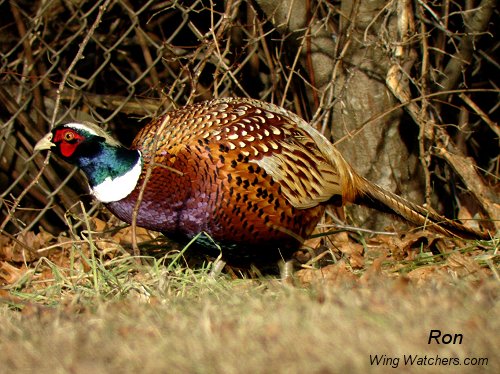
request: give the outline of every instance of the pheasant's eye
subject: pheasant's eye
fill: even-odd
[[[63,139],[68,142],[70,142],[74,140],[75,139],[75,135],[74,132],[70,131],[65,131],[63,135]]]

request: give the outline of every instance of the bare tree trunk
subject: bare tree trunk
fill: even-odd
[[[312,70],[313,81],[323,109],[333,109],[333,115],[328,122],[327,133],[331,132],[344,156],[359,173],[372,181],[414,201],[422,203],[422,178],[418,177],[419,158],[410,152],[402,137],[408,129],[401,123],[402,110],[389,111],[398,104],[386,86],[385,81],[391,62],[391,51],[382,49],[392,40],[397,40],[397,25],[398,19],[395,9],[384,9],[388,3],[384,0],[362,1],[343,1],[340,12],[345,18],[340,31],[341,39],[328,30],[327,23],[319,22],[308,25],[309,4],[308,0],[288,0],[277,2],[270,0],[255,0],[280,32],[289,35],[290,42],[300,46],[300,63]],[[351,207],[356,224],[380,229],[393,222],[392,218],[356,207]],[[371,122],[360,131],[356,131],[368,120],[377,116],[382,117]],[[408,60],[408,56],[398,56]],[[409,54],[408,49],[403,52]]]

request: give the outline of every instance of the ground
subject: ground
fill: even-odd
[[[301,257],[306,262],[285,282],[275,275],[263,275],[257,268],[246,271],[227,267],[220,273],[212,261],[188,265],[190,250],[159,253],[157,234],[136,229],[143,256],[139,262],[132,254],[131,227],[118,230],[96,219],[89,219],[87,231],[55,237],[46,233],[27,233],[23,239],[24,247],[12,239],[4,238],[0,252],[0,272],[3,286],[0,292],[0,311],[2,322],[0,329],[0,372],[77,373],[137,372],[228,373],[289,373],[384,372],[394,367],[403,372],[498,372],[499,291],[497,240],[481,242],[446,239],[421,231],[396,236],[378,235],[371,237],[344,232],[329,238],[324,250],[311,255],[305,251]],[[320,238],[306,242],[311,246],[319,246]]]

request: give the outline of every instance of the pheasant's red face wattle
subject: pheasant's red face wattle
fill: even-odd
[[[86,138],[72,129],[65,128],[55,132],[54,136],[53,141],[59,148],[61,155],[65,157],[71,157],[80,143]]]

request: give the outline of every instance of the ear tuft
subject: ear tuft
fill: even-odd
[[[96,124],[89,122],[84,122],[78,123],[68,123],[61,126],[73,128],[77,131],[85,131],[93,135],[101,138],[108,144],[112,146],[119,147],[123,147],[123,145],[109,134],[103,129]]]

